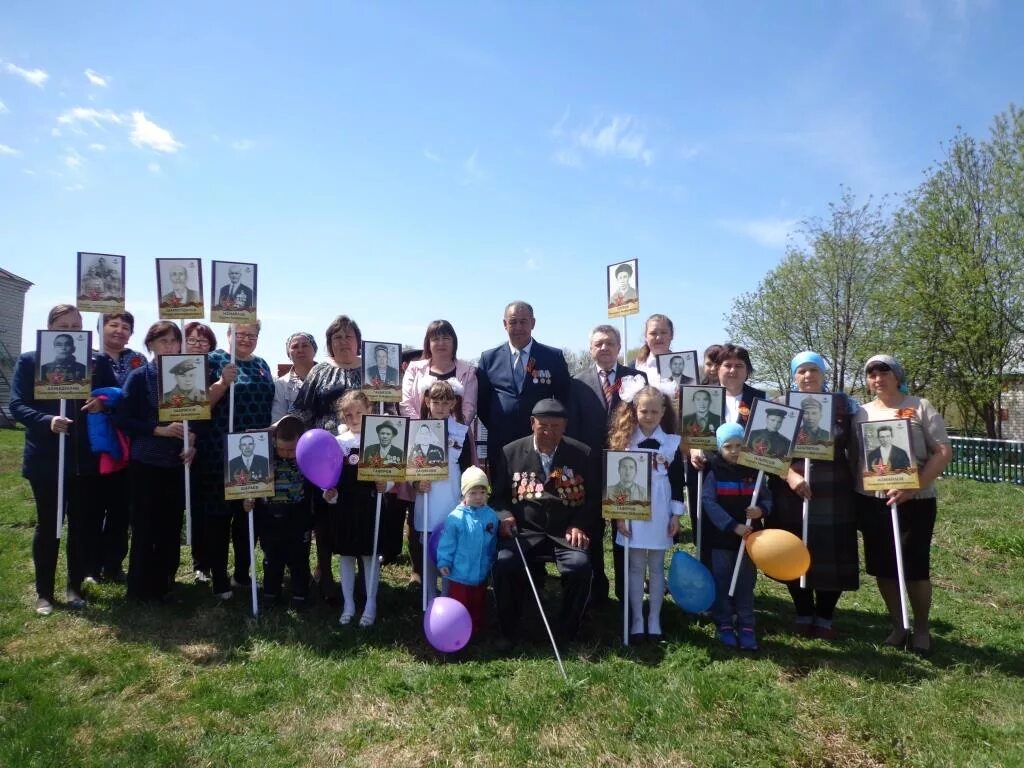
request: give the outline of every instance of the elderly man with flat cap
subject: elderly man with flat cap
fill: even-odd
[[[367,462],[379,457],[384,464],[401,464],[405,462],[404,450],[394,445],[393,441],[400,431],[391,420],[386,420],[375,426],[379,443],[366,445],[363,461]]]
[[[492,461],[493,506],[501,520],[502,540],[492,574],[503,648],[508,650],[515,642],[528,586],[527,576],[515,542],[510,537],[517,536],[528,563],[555,562],[561,576],[563,595],[561,612],[553,626],[562,639],[571,640],[577,635],[583,613],[590,596],[592,568],[588,552],[590,531],[594,530],[594,512],[593,495],[600,492],[599,479],[590,477],[590,449],[583,443],[564,436],[568,416],[560,401],[548,397],[535,404],[530,419],[532,434],[509,443]]]
[[[196,377],[196,371],[197,367],[194,361],[186,359],[179,362],[168,371],[175,377],[175,386],[164,393],[163,404],[174,406],[202,402],[207,398],[203,389],[197,386]]]
[[[790,454],[791,441],[778,432],[786,415],[786,411],[779,408],[766,408],[765,413],[765,428],[751,431],[748,444],[755,454],[779,458],[784,458]]]

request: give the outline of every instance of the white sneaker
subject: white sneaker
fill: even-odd
[[[219,593],[215,593],[215,596],[221,600],[225,601],[229,600],[233,598],[233,591],[230,590],[225,592]]]
[[[201,570],[194,570],[194,583],[200,584],[201,583],[205,584],[209,582],[209,577]]]
[[[347,625],[351,623],[354,617],[354,613],[342,613],[339,619],[339,625]]]

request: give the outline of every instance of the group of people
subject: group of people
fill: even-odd
[[[56,401],[34,399],[35,352],[20,356],[12,388],[11,413],[27,428],[23,470],[32,487],[38,518],[33,544],[38,614],[53,612],[57,547],[57,440],[64,434],[70,442],[64,488],[68,549],[67,606],[82,609],[89,580],[126,580],[129,599],[167,600],[179,566],[186,477],[191,485],[192,573],[222,600],[250,584],[246,513],[254,510],[264,561],[263,599],[278,601],[289,569],[292,606],[305,605],[311,585],[341,608],[340,623],[370,626],[376,621],[380,567],[400,555],[406,528],[414,584],[435,595],[443,592],[467,604],[477,632],[485,628],[486,583],[494,589],[499,646],[517,644],[531,575],[553,562],[561,577],[562,603],[554,625],[562,639],[576,638],[588,605],[628,599],[632,641],[661,640],[666,553],[679,538],[685,516],[696,531],[698,479],[703,480],[701,558],[718,585],[712,614],[722,644],[747,650],[757,649],[753,601],[755,569],[745,557],[731,598],[727,593],[742,539],[760,526],[780,527],[801,535],[803,501],[809,500],[808,544],[812,563],[804,584],[789,581],[796,633],[836,638],[833,616],[842,592],[859,588],[858,529],[863,535],[867,573],[876,578],[894,629],[883,642],[928,654],[931,648],[929,550],[936,513],[935,481],[951,458],[943,420],[928,401],[905,393],[905,372],[894,358],[879,354],[863,368],[872,401],[863,406],[840,392],[833,397],[829,430],[810,418],[810,429],[832,435],[834,458],[810,461],[811,479],[804,478],[804,459],[793,461],[785,477],[771,477],[754,496],[756,472],[737,464],[741,438],[754,401],[768,396],[747,382],[754,372],[748,350],[733,344],[714,345],[705,352],[699,383],[724,387],[724,419],[710,411],[707,391],[693,394],[692,426],[716,436],[718,451],[688,450],[680,433],[678,382],[659,376],[656,356],[671,352],[675,329],[669,317],[655,313],[644,324],[644,344],[632,366],[621,364],[621,338],[613,325],[596,325],[589,337],[590,363],[571,376],[561,351],[534,339],[535,311],[527,302],[513,301],[502,314],[506,340],[482,354],[476,367],[458,357],[458,336],[448,320],[429,324],[421,348],[393,372],[381,355],[380,381],[401,381],[401,402],[385,409],[363,393],[362,334],[356,321],[341,314],[325,329],[326,358],[316,363],[318,344],[310,333],[294,333],[284,343],[291,367],[278,378],[256,353],[260,324],[230,326],[227,352],[204,323],[154,322],[143,339],[151,360],[127,347],[135,322],[129,312],[101,316],[99,349],[92,354],[94,389],[117,387],[121,396],[73,402],[63,416]],[[448,421],[448,480],[401,483],[359,481],[356,472],[363,416],[372,412]],[[855,441],[858,423],[893,418],[908,418],[921,489],[876,492],[863,489],[864,461]],[[165,423],[158,419],[156,356],[183,351],[208,356],[211,421]],[[274,496],[258,501],[224,501],[225,434],[270,428],[273,436]],[[650,520],[606,523],[601,514],[605,449],[651,453]],[[300,435],[313,427],[335,434],[344,458],[338,486],[321,491],[303,477],[294,457]],[[819,354],[802,351],[791,363],[792,389],[810,395],[826,392],[827,366]],[[904,631],[889,508],[898,504],[902,552],[914,620],[911,632]],[[122,456],[97,453],[84,422],[105,419],[125,438]],[[47,317],[49,330],[81,330],[82,318],[74,306],[58,304]],[[436,557],[422,557],[427,537],[441,532]],[[631,497],[629,466],[619,469],[623,498]],[[614,580],[606,573],[605,548],[610,527]],[[477,449],[476,424],[486,427],[486,452]]]

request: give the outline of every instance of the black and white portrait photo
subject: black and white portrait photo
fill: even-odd
[[[696,350],[673,352],[657,355],[657,362],[659,375],[663,381],[671,381],[679,387],[698,383],[697,370],[697,362],[698,358]]]
[[[225,498],[229,500],[260,497],[274,494],[274,476],[272,471],[270,434],[268,430],[247,432],[231,433],[225,436],[226,444],[225,461]]]
[[[360,440],[360,462],[358,468],[358,479],[366,480],[404,479],[406,458],[405,449],[409,418],[389,415],[364,415]]]
[[[742,450],[738,461],[742,465],[767,471],[782,476],[788,471],[794,445],[803,414],[799,408],[755,398],[745,432]]]
[[[707,448],[714,449],[717,445],[715,433],[724,420],[725,399],[723,386],[712,386],[684,385],[680,391],[682,421],[681,433],[688,448]]]
[[[90,354],[92,333],[87,331],[37,331],[35,396],[39,399],[84,399],[89,397],[91,392],[91,361]]]
[[[625,451],[605,450],[605,489],[602,502],[602,515],[610,518],[643,520],[650,518],[651,466],[652,453],[644,451]]]
[[[203,318],[205,314],[202,293],[202,278],[201,261],[197,259],[156,259],[159,305],[159,316],[164,319],[182,319]]]
[[[77,297],[77,307],[81,311],[106,313],[124,311],[125,305],[124,285],[125,281],[125,258],[119,255],[78,252]]]
[[[216,322],[241,323],[256,321],[257,289],[256,284],[257,264],[219,261],[212,261],[212,300],[211,321]]]
[[[448,443],[446,432],[447,422],[441,419],[410,419],[408,429],[408,444],[406,452],[406,479],[440,480],[448,477],[448,459],[447,455]]]
[[[793,452],[794,458],[812,458],[831,459],[833,455],[834,438],[831,433],[832,419],[833,395],[829,393],[816,393],[788,392],[786,403],[801,410],[802,416],[800,428],[797,434]]]
[[[607,300],[609,317],[619,317],[639,313],[638,284],[638,259],[632,259],[607,266]]]
[[[372,401],[397,402],[401,400],[401,344],[375,341],[364,341],[362,348],[363,372],[363,390]]]
[[[210,406],[207,388],[207,357],[203,355],[176,354],[158,356],[159,382],[159,418],[164,421],[172,421],[186,419],[210,419]]]

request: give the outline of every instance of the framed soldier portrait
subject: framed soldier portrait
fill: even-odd
[[[738,461],[741,465],[783,476],[788,472],[795,440],[802,416],[801,409],[755,398],[743,439],[743,444]]]
[[[699,383],[697,363],[698,357],[696,349],[688,351],[664,353],[656,356],[659,375],[663,381],[670,381],[680,387]]]
[[[890,419],[860,423],[861,449],[863,453],[863,480],[865,491],[885,491],[891,489],[916,489],[920,487],[920,480],[912,442],[909,419]]]
[[[381,402],[399,402],[401,398],[401,344],[371,341],[364,341],[362,347],[363,375],[363,391],[370,400]]]
[[[37,330],[36,365],[33,397],[40,400],[87,399],[91,396],[92,387],[91,332],[78,330],[59,331]]]
[[[85,312],[112,313],[125,311],[125,258],[119,255],[82,252],[77,252],[77,298],[76,305],[79,310]]]
[[[176,355],[161,355],[157,358],[158,368],[158,418],[162,421],[195,420],[209,420],[211,416],[211,408],[207,386],[208,376],[208,361],[206,355],[174,354]]]
[[[686,385],[680,388],[681,412],[681,434],[686,449],[706,449],[713,450],[717,448],[716,430],[725,420],[725,389],[719,386],[708,386]]]
[[[246,432],[230,433],[225,436],[226,443],[224,473],[225,500],[235,500],[273,496],[275,492],[273,466],[271,459],[271,439],[269,430],[255,430]]]
[[[832,413],[834,395],[829,393],[816,393],[788,392],[787,397],[787,404],[800,409],[802,414],[800,429],[797,433],[793,453],[793,458],[802,458],[832,460],[834,456],[834,443]]]
[[[406,480],[443,480],[449,477],[447,421],[443,419],[410,419],[408,423],[408,443],[406,447]]]
[[[159,315],[160,319],[201,319],[205,317],[201,261],[197,259],[163,259],[157,258],[156,263]]]
[[[638,282],[638,259],[632,259],[607,266],[607,294],[608,314],[609,318],[621,317],[639,313]]]
[[[211,322],[251,324],[257,321],[257,264],[220,261],[213,261],[211,283]]]
[[[651,461],[653,454],[647,451],[625,451],[605,450],[605,481],[602,497],[602,516],[609,519],[651,520]]]
[[[400,481],[405,479],[406,467],[406,447],[409,419],[405,417],[386,415],[364,415],[360,437],[359,463],[357,469],[357,479],[362,480],[385,480]]]

